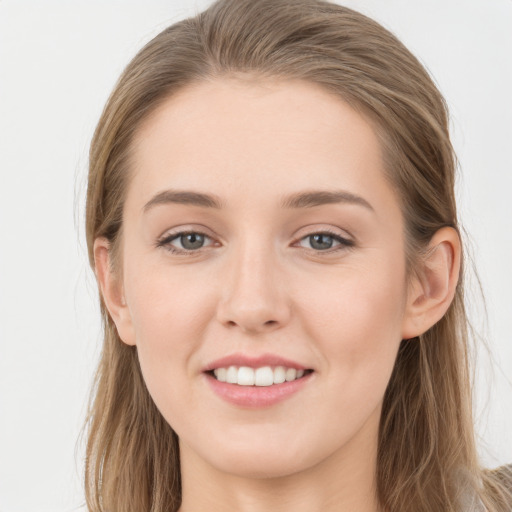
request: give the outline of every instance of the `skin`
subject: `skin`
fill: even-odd
[[[401,340],[419,335],[441,318],[452,300],[458,276],[460,246],[454,230],[442,228],[431,241],[432,251],[415,278],[407,280],[403,223],[399,199],[385,177],[381,149],[371,125],[344,102],[312,84],[296,81],[252,81],[224,78],[186,88],[168,100],[139,128],[133,148],[133,175],[126,198],[121,249],[122,272],[110,272],[107,240],[95,240],[96,273],[109,311],[124,343],[137,346],[144,379],[158,408],[180,438],[183,490],[182,512],[210,511],[378,511],[374,482],[378,427],[383,397]],[[226,403],[209,389],[202,370],[209,362],[235,352],[254,356],[270,352],[296,361],[315,371],[301,391],[273,406],[254,410]],[[345,202],[293,209],[281,207],[282,197],[308,190],[343,190],[362,198],[372,207]],[[217,195],[223,203],[221,210],[184,204],[162,203],[144,208],[160,192],[170,189],[189,190]],[[178,237],[161,247],[158,242],[179,230],[205,233],[204,246],[189,254],[172,254],[167,248],[183,249],[187,241]],[[310,236],[328,230],[352,243],[347,246],[331,237],[332,249],[320,251]]]

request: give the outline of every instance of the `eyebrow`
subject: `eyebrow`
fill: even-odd
[[[370,203],[362,197],[346,191],[340,190],[331,191],[313,190],[303,192],[295,193],[285,198],[281,204],[281,208],[290,208],[294,209],[301,208],[308,208],[326,204],[333,204],[340,203],[360,205],[374,212],[374,210]]]
[[[281,207],[287,209],[292,209],[309,208],[326,204],[333,204],[340,203],[360,205],[374,212],[374,209],[369,202],[362,197],[346,191],[340,190],[331,191],[325,190],[311,190],[309,191],[299,192],[283,198],[281,202]],[[171,204],[178,204],[189,205],[207,208],[222,209],[223,203],[221,199],[217,196],[193,191],[181,190],[174,190],[170,189],[158,193],[144,205],[143,209],[144,213],[158,205]]]

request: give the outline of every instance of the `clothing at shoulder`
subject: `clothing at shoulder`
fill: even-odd
[[[490,471],[492,475],[493,473],[512,493],[512,464],[501,466]]]
[[[494,469],[488,471],[488,475],[492,476],[502,484],[508,491],[510,494],[510,503],[508,500],[509,498],[504,498],[510,506],[510,512],[512,512],[512,464],[507,464]]]

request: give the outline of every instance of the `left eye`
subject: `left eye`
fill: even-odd
[[[338,235],[333,234],[329,233],[315,233],[307,236],[301,239],[300,247],[304,247],[301,241],[309,241],[310,248],[320,251],[325,251],[331,249],[336,242],[338,246],[346,247],[354,245],[351,241],[344,238]]]

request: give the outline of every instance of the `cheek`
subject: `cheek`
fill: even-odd
[[[166,346],[177,345],[172,341],[178,338],[193,337],[193,330],[201,327],[201,319],[205,316],[207,305],[205,301],[205,282],[194,278],[188,272],[158,264],[150,265],[143,261],[139,266],[135,263],[133,267],[144,268],[143,272],[134,270],[125,274],[130,276],[130,280],[126,285],[126,292],[129,299],[130,313],[136,335],[137,344],[152,344],[156,347],[161,345]]]
[[[200,348],[206,307],[204,300],[192,283],[184,283],[176,278],[172,279],[169,273],[158,272],[153,274],[144,272],[144,278],[132,285],[132,318],[140,367],[147,388],[155,404],[168,423],[177,431],[186,431],[191,428],[188,424],[190,412],[200,409],[201,403],[197,401],[197,395],[190,391],[190,383],[194,381],[191,371],[194,366],[189,363]]]
[[[312,293],[304,297],[308,306],[307,325],[308,337],[315,341],[317,351],[323,363],[322,375],[325,386],[315,399],[319,402],[331,400],[329,425],[325,425],[324,440],[335,439],[344,442],[371,417],[378,422],[379,409],[393,369],[401,338],[401,320],[404,308],[403,285],[400,272],[394,275],[388,272],[358,273],[354,272],[339,281],[343,286],[322,287],[322,294],[317,293],[318,300],[311,301]]]
[[[130,273],[131,279],[126,285],[126,290],[141,369],[148,388],[158,406],[163,399],[173,401],[181,398],[178,392],[174,397],[173,390],[178,390],[180,382],[189,377],[188,373],[192,367],[189,363],[190,359],[200,346],[205,326],[212,313],[212,302],[205,293],[204,284],[188,279],[186,273],[159,266],[152,267],[146,264],[143,273],[134,271]]]
[[[399,262],[388,261],[388,264],[364,269],[346,268],[334,279],[319,283],[316,292],[309,289],[307,294],[303,295],[303,308],[309,312],[303,316],[307,319],[306,326],[310,339],[316,340],[318,351],[326,356],[326,365],[330,370],[340,372],[336,382],[345,379],[347,387],[355,389],[360,385],[366,388],[371,386],[373,379],[374,389],[380,389],[386,385],[392,370],[401,338],[402,321],[405,308],[405,275],[404,266]]]

